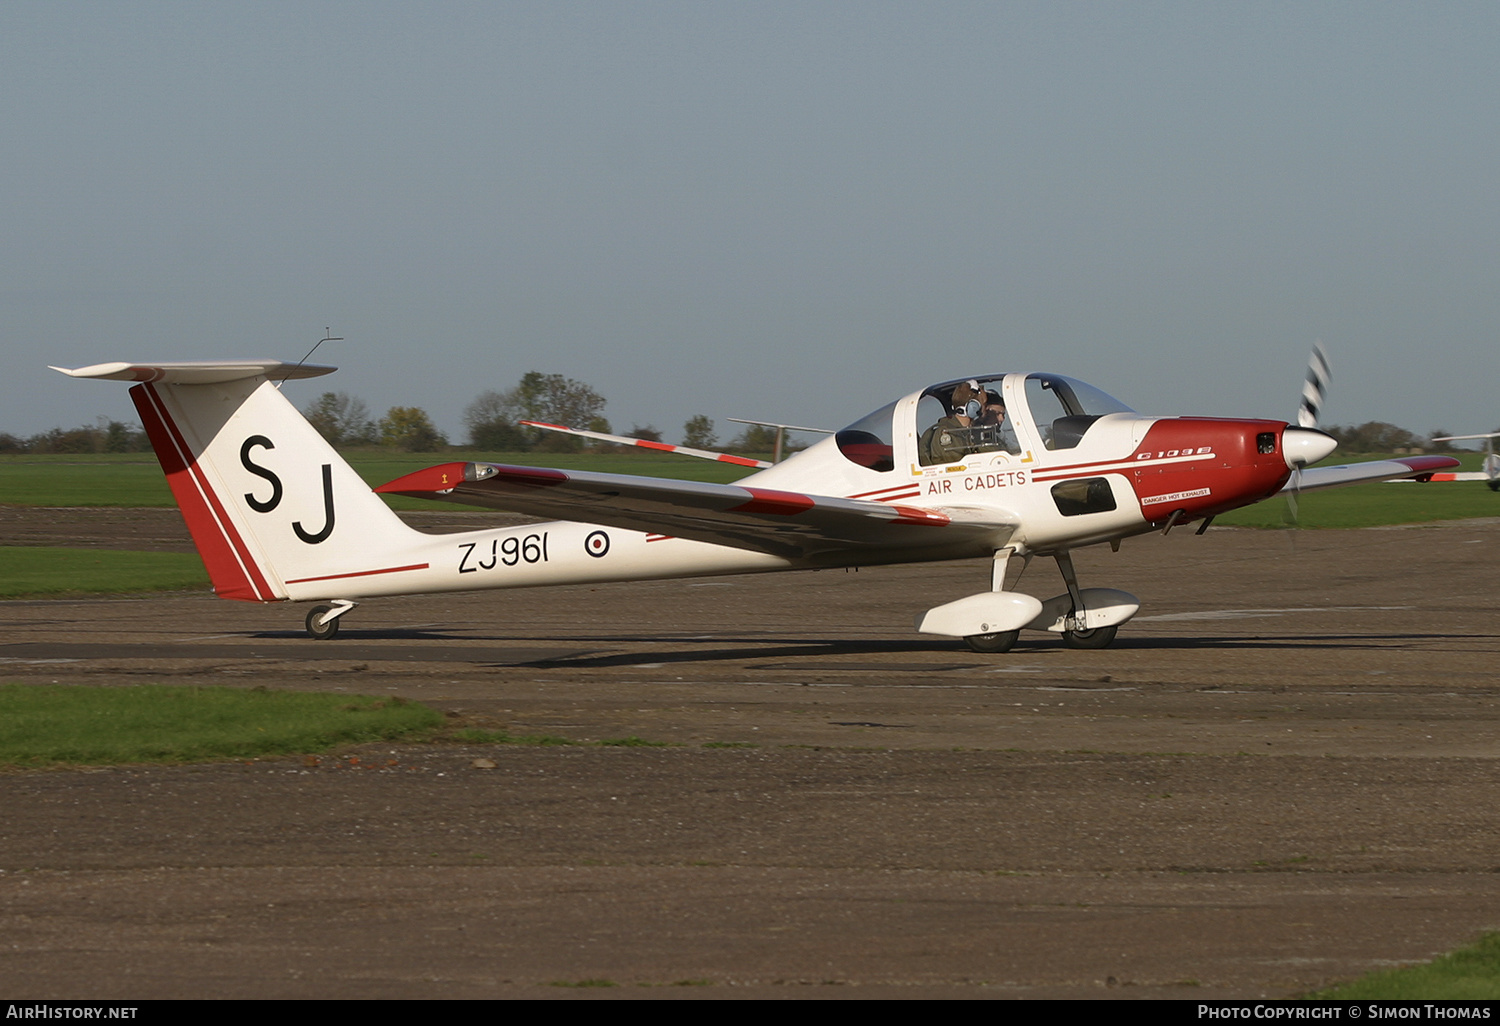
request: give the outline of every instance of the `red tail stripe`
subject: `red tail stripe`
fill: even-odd
[[[130,390],[157,455],[219,595],[224,597],[250,601],[274,601],[276,596],[216,495],[191,448],[173,421],[162,398],[152,384],[145,383]]]

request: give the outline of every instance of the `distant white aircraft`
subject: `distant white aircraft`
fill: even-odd
[[[965,639],[975,651],[1006,652],[1024,628],[1058,633],[1073,648],[1103,648],[1140,605],[1123,590],[1078,587],[1070,550],[1199,521],[1200,533],[1216,515],[1279,493],[1398,477],[1428,478],[1459,464],[1448,456],[1418,456],[1338,467],[1303,469],[1330,454],[1336,443],[1324,432],[1275,420],[1143,416],[1081,380],[1048,373],[992,374],[934,384],[890,402],[824,441],[732,485],[453,461],[417,472],[371,490],[282,395],[273,381],[327,375],[333,368],[255,360],[175,363],[109,363],[60,372],[75,377],[137,382],[130,393],[219,596],[245,601],[320,601],[305,620],[313,638],[332,638],[355,601],[381,596],[991,557],[987,586],[917,615],[917,630]],[[376,493],[401,494],[563,518],[552,522],[447,535],[426,535],[405,525]],[[1054,558],[1067,590],[1045,600],[1004,588],[1010,559]]]
[[[1441,473],[1433,475],[1432,481],[1486,481],[1491,491],[1500,491],[1500,458],[1494,451],[1493,440],[1500,436],[1500,432],[1494,433],[1460,436],[1433,437],[1432,441],[1485,440],[1485,456],[1483,460],[1481,472],[1464,472],[1448,474]]]

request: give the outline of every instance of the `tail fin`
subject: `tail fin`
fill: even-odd
[[[276,361],[135,364],[113,363],[71,370],[53,368],[74,377],[137,381],[130,393],[217,593],[221,597],[262,602],[288,599],[289,587],[327,581],[330,594],[336,580],[370,573],[371,559],[388,560],[424,537],[404,524],[279,392],[271,378],[310,377],[333,372],[331,367],[286,365]],[[298,598],[308,597],[308,587],[297,587]]]

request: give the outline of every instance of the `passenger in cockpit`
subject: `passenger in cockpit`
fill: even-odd
[[[979,446],[985,450],[1001,449],[1013,453],[1019,451],[1013,433],[1009,431],[1005,423],[1006,410],[998,394],[990,393],[985,403],[983,411],[975,423],[979,436]]]

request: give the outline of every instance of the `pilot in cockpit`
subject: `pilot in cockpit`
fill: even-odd
[[[1014,453],[1019,451],[1015,437],[1007,420],[1006,408],[999,392],[986,387],[973,378],[957,385],[944,403],[946,414],[922,434],[919,440],[919,458],[924,465],[954,464],[970,454],[1003,451]]]
[[[925,432],[920,440],[924,464],[953,463],[973,450],[972,425],[981,414],[990,395],[973,379],[958,384],[952,395],[949,415],[942,418]]]

